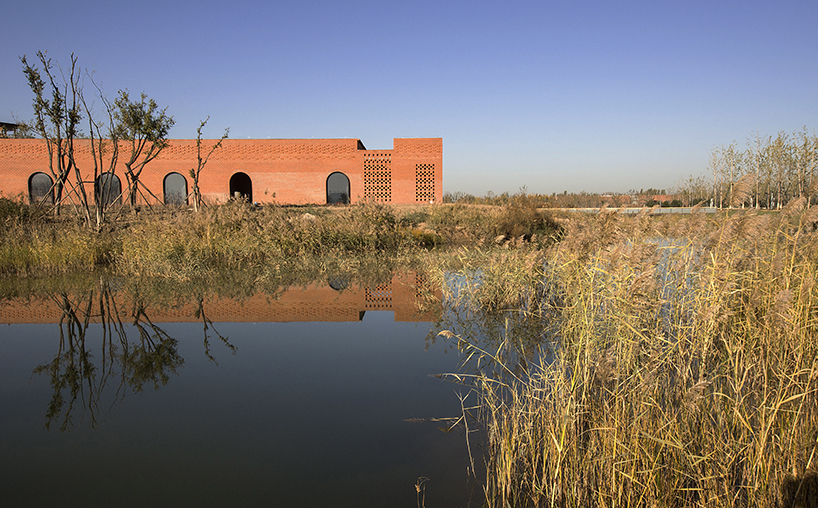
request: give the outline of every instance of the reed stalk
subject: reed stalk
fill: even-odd
[[[795,203],[776,216],[745,213],[710,220],[699,215],[660,224],[646,215],[627,218],[615,212],[572,220],[562,242],[536,255],[517,251],[516,262],[493,253],[493,266],[459,268],[463,281],[447,295],[476,313],[505,312],[506,321],[524,301],[527,319],[547,315],[553,329],[539,339],[552,342],[550,351],[533,354],[532,343],[514,337],[514,327],[489,332],[492,348],[484,347],[467,328],[455,331],[480,402],[487,438],[485,495],[488,506],[588,506],[611,507],[639,506],[702,507],[817,506],[818,393],[818,350],[816,282],[818,264],[817,207],[806,209],[803,202]],[[529,345],[521,364],[518,346]]]

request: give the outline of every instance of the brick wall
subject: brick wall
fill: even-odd
[[[323,204],[327,202],[326,187],[327,179],[333,172],[342,172],[349,180],[350,202],[355,203],[367,198],[365,189],[382,186],[384,171],[378,172],[379,182],[365,181],[365,161],[387,159],[390,171],[388,198],[374,200],[402,204],[442,201],[442,138],[437,138],[395,139],[392,150],[366,150],[358,139],[280,140],[225,140],[221,148],[214,153],[201,175],[199,185],[205,199],[211,202],[223,202],[230,197],[231,178],[239,172],[248,176],[252,186],[251,195],[253,202],[288,204]],[[7,197],[29,197],[28,181],[33,174],[40,171],[49,173],[46,146],[43,140],[0,139],[0,192]],[[171,140],[168,148],[145,168],[139,180],[159,199],[163,199],[163,181],[169,173],[178,173],[186,178],[189,193],[192,183],[188,172],[197,165],[196,140]],[[76,140],[75,157],[85,180],[92,180],[93,168],[89,140]],[[120,162],[116,171],[124,191],[127,185],[121,160],[129,153],[129,147],[123,143],[120,149]],[[205,153],[216,141],[206,139],[202,144]],[[90,182],[86,191],[93,196]],[[418,188],[423,189],[419,198]]]

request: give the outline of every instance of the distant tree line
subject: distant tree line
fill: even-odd
[[[810,201],[818,194],[818,175],[815,170],[818,163],[818,137],[804,129],[790,135],[781,131],[775,138],[770,136],[764,137],[757,133],[747,140],[746,148],[742,151],[735,143],[713,150],[710,157],[709,169],[712,174],[712,195],[717,207],[749,207],[771,209],[779,209],[795,198],[807,197]]]
[[[735,143],[715,149],[711,152],[707,174],[687,177],[670,189],[649,188],[619,193],[600,194],[585,192],[574,193],[530,194],[523,188],[513,195],[507,192],[497,195],[490,191],[481,197],[462,192],[444,193],[444,203],[478,204],[503,206],[523,203],[527,205],[545,208],[588,208],[630,206],[690,207],[699,204],[721,208],[746,208],[781,209],[792,199],[807,198],[809,203],[818,202],[818,137],[805,128],[790,135],[782,131],[774,137],[757,134],[747,140],[746,148],[740,149]]]
[[[500,206],[518,206],[542,208],[598,208],[604,206],[613,206],[617,207],[631,203],[633,199],[631,195],[627,193],[596,194],[583,191],[579,193],[570,193],[566,192],[548,194],[528,193],[527,188],[523,187],[516,193],[504,192],[500,194],[495,194],[489,190],[485,196],[477,196],[463,192],[445,192],[443,198],[443,203],[453,203]]]
[[[496,195],[490,191],[484,196],[477,196],[462,192],[444,192],[443,203],[451,203],[501,206],[518,206],[542,208],[591,208],[632,206],[636,207],[647,206],[673,207],[692,206],[704,199],[690,197],[690,193],[684,194],[666,194],[666,189],[650,189],[638,191],[630,191],[626,193],[608,193],[602,194],[586,192],[570,193],[566,191],[562,193],[544,194],[528,193],[523,189],[513,194],[506,192]]]

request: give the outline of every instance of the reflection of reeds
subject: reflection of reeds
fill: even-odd
[[[524,256],[515,263],[505,258],[479,272],[486,290],[476,285],[458,294],[459,298],[511,303],[516,299],[508,295],[536,295],[527,312],[554,312],[556,353],[517,371],[510,365],[498,370],[495,363],[513,357],[502,352],[516,343],[513,336],[505,336],[489,359],[474,342],[464,347],[472,365],[495,365],[474,374],[488,436],[486,494],[488,506],[793,506],[815,506],[814,480],[818,466],[818,327],[815,281],[818,269],[818,236],[810,223],[817,210],[801,207],[770,218],[748,213],[710,221],[700,216],[674,219],[670,230],[686,234],[662,241],[650,220],[613,214],[574,220],[563,243],[547,250],[533,267],[539,277],[520,278],[521,265],[533,266]]]
[[[418,508],[425,508],[425,496],[426,484],[430,479],[426,477],[419,477],[416,482],[415,486],[417,494],[417,502]]]

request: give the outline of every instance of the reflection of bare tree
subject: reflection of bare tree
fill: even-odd
[[[170,336],[162,329],[153,323],[146,314],[143,300],[139,299],[134,304],[132,315],[134,319],[133,326],[139,331],[140,343],[130,350],[128,341],[123,342],[123,352],[122,357],[123,373],[134,392],[141,392],[144,384],[149,381],[153,382],[154,389],[164,386],[169,380],[169,372],[176,373],[176,369],[182,365],[184,361],[177,352],[178,341]]]
[[[110,279],[102,279],[90,288],[77,293],[61,292],[52,294],[50,298],[63,312],[59,322],[60,337],[58,351],[53,360],[34,369],[34,374],[48,375],[53,392],[46,415],[46,429],[58,422],[60,430],[69,430],[74,424],[72,418],[79,403],[82,407],[80,414],[84,417],[87,411],[91,426],[95,427],[100,417],[110,413],[112,407],[124,398],[128,387],[135,393],[142,392],[145,386],[153,385],[154,390],[164,386],[185,362],[178,352],[178,341],[150,319],[148,313],[150,298],[144,291],[133,290],[128,300],[133,302],[128,311],[123,310],[123,295]],[[231,352],[236,353],[236,347],[217,331],[205,312],[203,294],[196,294],[194,315],[202,322],[205,354],[209,360],[217,363],[211,351],[210,342],[215,335]],[[90,333],[92,322],[96,328]]]
[[[124,387],[129,385],[134,392],[141,392],[145,383],[152,382],[155,389],[166,384],[170,377],[184,362],[177,350],[178,341],[152,322],[145,313],[145,306],[138,299],[132,312],[133,325],[139,333],[139,342],[130,342],[109,283],[103,280],[97,288],[72,298],[66,293],[51,296],[63,313],[59,323],[60,337],[58,353],[52,361],[34,369],[34,374],[47,374],[54,391],[46,415],[46,429],[59,420],[61,430],[68,430],[73,424],[72,415],[78,400],[89,415],[92,428],[97,424],[103,395],[110,384],[117,384],[110,407],[125,396]],[[94,364],[89,329],[91,322],[100,322],[102,331],[100,361]]]
[[[68,404],[59,429],[66,430],[71,424],[71,412],[78,397],[86,401],[91,413],[92,425],[94,425],[97,403],[94,399],[95,388],[94,381],[96,368],[90,359],[91,356],[86,347],[85,338],[91,307],[91,299],[86,302],[85,320],[80,320],[75,311],[77,305],[72,302],[66,294],[52,296],[64,313],[60,321],[60,337],[58,353],[50,363],[36,367],[33,373],[40,374],[48,374],[54,393],[49,404],[46,416],[46,428],[50,428],[52,423],[60,418],[66,403],[65,391],[68,396]]]
[[[215,359],[210,353],[210,345],[209,341],[208,330],[212,330],[221,341],[235,354],[237,350],[235,346],[229,343],[227,337],[222,336],[215,328],[211,320],[206,315],[204,308],[204,298],[200,293],[196,298],[196,310],[194,315],[203,322],[203,342],[206,356],[214,363],[218,364]]]
[[[118,316],[106,304],[110,299],[108,286],[102,285],[98,300],[94,295],[94,291],[73,299],[65,293],[51,296],[52,300],[60,307],[63,314],[59,322],[60,334],[59,351],[52,362],[35,368],[34,372],[38,374],[47,373],[54,391],[47,414],[46,429],[54,422],[60,420],[60,430],[68,430],[72,424],[72,412],[78,399],[89,412],[92,427],[96,425],[100,404],[100,398],[105,387],[116,374],[115,367],[119,360],[116,356],[116,346],[113,340],[112,328],[115,329],[120,340],[127,342],[121,323],[117,326]],[[94,314],[94,303],[99,302],[101,320],[103,324],[102,353],[99,366],[94,364],[87,333]]]

